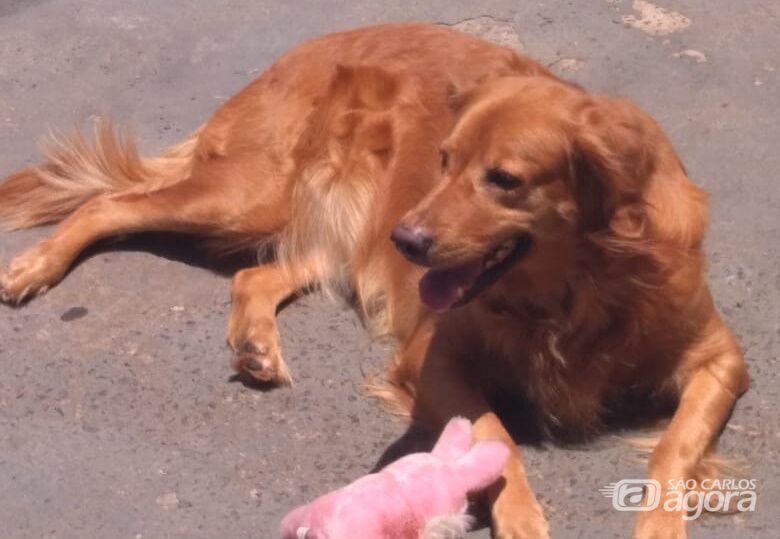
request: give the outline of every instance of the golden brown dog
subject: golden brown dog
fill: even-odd
[[[474,420],[476,437],[506,440],[515,455],[490,495],[495,536],[506,539],[547,537],[547,523],[527,481],[519,451],[489,403],[497,392],[521,395],[533,404],[538,424],[554,435],[582,436],[597,432],[616,404],[638,393],[676,401],[678,409],[650,458],[649,476],[660,481],[696,477],[739,395],[748,388],[748,376],[738,345],[715,309],[705,280],[701,244],[707,221],[705,195],[690,182],[668,139],[650,117],[625,100],[592,95],[551,75],[544,67],[514,52],[452,31],[428,25],[387,25],[327,36],[296,48],[228,102],[192,136],[157,159],[140,158],[128,142],[115,139],[109,127],[99,128],[94,146],[77,137],[51,146],[46,164],[16,173],[0,186],[0,218],[12,228],[63,220],[52,236],[14,259],[0,278],[1,298],[13,304],[43,292],[61,279],[81,250],[101,238],[140,231],[171,231],[203,236],[223,251],[263,245],[273,253],[273,262],[236,274],[228,339],[236,354],[235,369],[259,380],[285,384],[291,377],[281,355],[275,318],[276,306],[296,292],[316,285],[332,293],[349,293],[374,331],[394,335],[399,345],[386,384],[376,390],[420,420],[437,426],[458,413]],[[686,535],[682,514],[658,510],[641,513],[634,535],[639,538],[680,538]]]

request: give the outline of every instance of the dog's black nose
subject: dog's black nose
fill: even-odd
[[[391,239],[402,254],[411,261],[419,263],[424,261],[429,250],[433,242],[433,238],[423,229],[419,227],[411,228],[402,224],[398,224],[391,233]]]

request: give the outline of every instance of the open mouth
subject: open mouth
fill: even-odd
[[[495,282],[530,250],[532,239],[528,234],[504,242],[483,257],[461,265],[438,269],[432,269],[425,273],[419,284],[419,291],[421,299],[425,305],[436,311],[444,311],[465,304],[475,297],[483,290]]]

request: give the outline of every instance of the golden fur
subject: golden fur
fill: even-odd
[[[93,146],[78,136],[52,147],[43,165],[16,173],[0,185],[0,220],[16,229],[62,220],[53,236],[14,259],[0,278],[0,296],[13,304],[42,292],[61,279],[80,251],[99,238],[152,229],[200,235],[223,252],[262,244],[271,254],[269,263],[236,274],[228,336],[239,372],[262,382],[285,384],[292,380],[281,353],[275,319],[276,307],[291,295],[314,286],[351,297],[375,332],[392,335],[399,344],[385,384],[374,387],[391,405],[435,426],[458,414],[474,420],[476,438],[504,439],[514,452],[501,481],[490,490],[494,532],[500,538],[547,537],[548,525],[529,487],[519,451],[490,404],[499,393],[520,396],[532,403],[536,424],[551,436],[582,438],[599,432],[611,414],[637,395],[676,404],[676,412],[650,459],[649,476],[660,481],[697,476],[738,396],[747,389],[748,377],[738,344],[714,308],[705,278],[701,245],[707,222],[706,196],[691,183],[665,134],[649,116],[626,100],[594,95],[556,78],[540,65],[510,50],[436,26],[411,24],[380,26],[326,36],[295,48],[229,101],[191,137],[158,158],[140,158],[128,140],[114,138],[108,125],[98,128]],[[481,264],[472,299],[461,307],[438,312],[419,299],[438,272]],[[681,538],[686,534],[681,514],[658,511],[641,512],[634,535],[639,538]],[[520,253],[491,274],[489,265],[505,243]],[[410,234],[426,235],[425,253],[412,253],[407,240]],[[392,246],[390,233],[411,260],[407,260]],[[497,280],[477,290],[481,278],[490,275]]]

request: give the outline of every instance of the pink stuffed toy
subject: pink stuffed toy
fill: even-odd
[[[509,450],[503,443],[496,441],[472,442],[472,425],[467,419],[455,418],[448,423],[431,453],[419,453],[406,456],[391,464],[378,473],[368,475],[345,487],[322,496],[311,503],[295,509],[282,520],[281,530],[283,539],[454,539],[464,537],[472,522],[467,513],[467,494],[485,489],[498,479],[509,456]]]

